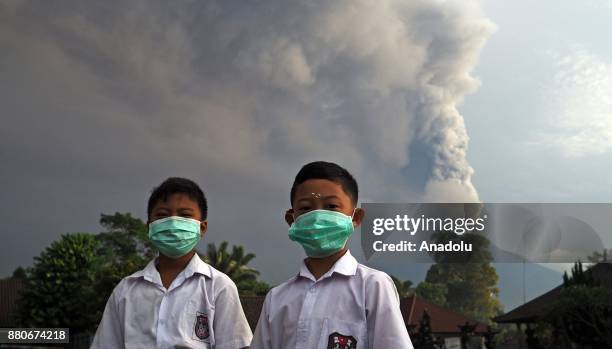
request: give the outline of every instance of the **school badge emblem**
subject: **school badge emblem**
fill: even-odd
[[[196,316],[196,320],[194,328],[195,334],[197,338],[201,340],[205,340],[209,338],[210,333],[209,328],[209,323],[207,315],[202,313],[198,313]]]
[[[327,349],[356,349],[357,341],[353,336],[349,336],[343,335],[337,332],[334,332],[329,336]]]

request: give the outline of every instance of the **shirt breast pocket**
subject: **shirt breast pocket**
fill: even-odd
[[[214,307],[208,307],[204,304],[199,304],[195,300],[191,300],[186,304],[186,308],[184,312],[184,318],[182,322],[182,331],[184,331],[184,336],[190,344],[197,348],[213,348],[215,343],[214,338],[213,324],[214,316]]]
[[[323,321],[321,336],[319,342],[318,348],[325,349],[358,349],[367,348],[367,329],[365,321],[354,322],[329,318],[325,318]]]

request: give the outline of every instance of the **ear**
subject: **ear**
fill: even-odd
[[[353,220],[354,226],[355,228],[360,226],[363,219],[365,215],[365,210],[362,208],[356,208],[353,216]]]
[[[293,224],[294,220],[294,215],[293,217],[294,212],[293,208],[289,209],[285,212],[285,220],[290,227]]]
[[[203,239],[207,231],[207,229],[208,221],[206,220],[202,221],[201,220],[200,227],[200,231],[201,229],[200,235],[201,233],[201,239]]]

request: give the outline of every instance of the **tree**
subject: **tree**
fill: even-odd
[[[594,278],[592,274],[588,272],[585,272],[583,265],[581,261],[577,261],[572,268],[571,273],[572,273],[571,277],[568,277],[567,272],[564,272],[563,277],[563,286],[567,287],[575,285],[600,286],[600,282]]]
[[[102,244],[103,249],[111,256],[118,266],[126,269],[137,270],[145,266],[157,253],[155,248],[148,238],[148,229],[146,224],[141,219],[134,217],[129,213],[121,213],[117,212],[112,215],[102,214],[99,222],[106,231],[98,234],[98,238]]]
[[[149,261],[157,255],[156,250],[148,238],[148,227],[141,219],[134,217],[129,213],[117,213],[110,215],[102,213],[99,222],[106,231],[98,234],[97,238],[100,243],[100,254],[101,258],[100,273],[96,279],[97,303],[106,302],[115,286],[125,277],[145,267]]]
[[[391,274],[391,278],[394,283],[400,298],[408,297],[414,293],[414,289],[412,289],[412,281],[408,280],[402,281],[396,277],[392,275]]]
[[[20,266],[19,266],[13,271],[12,278],[16,279],[20,279],[22,280],[27,278],[27,274],[26,269]]]
[[[572,342],[581,345],[585,345],[595,348],[612,348],[612,290],[599,286],[590,286],[583,284],[574,284],[563,288],[559,296],[554,303],[548,310],[547,319],[558,328],[562,328]]]
[[[73,333],[94,331],[101,318],[106,302],[112,291],[121,279],[145,267],[148,262],[158,253],[148,239],[148,232],[145,222],[126,213],[116,213],[112,215],[101,214],[100,224],[107,230],[97,235],[85,233],[63,235],[59,240],[54,242],[37,257],[33,267],[25,271],[25,284],[18,310],[18,316],[23,326],[38,327],[69,327]],[[258,271],[246,265],[256,256],[250,253],[246,254],[242,246],[233,246],[231,254],[227,250],[227,241],[217,249],[211,244],[207,255],[204,259],[212,262],[211,264],[231,277],[243,293],[252,294],[266,294],[270,286],[264,282],[257,280]],[[22,275],[22,269],[16,269],[14,276]]]
[[[227,241],[223,241],[218,248],[213,244],[208,244],[208,248],[204,260],[218,270],[226,274],[237,284],[244,281],[251,280],[255,280],[260,273],[255,269],[247,266],[250,261],[255,258],[255,255],[251,253],[245,254],[242,246],[233,245],[231,253],[227,251],[228,243]]]
[[[271,286],[265,282],[257,280],[248,280],[242,282],[237,285],[237,287],[242,295],[255,295],[264,296],[268,293],[271,288]]]
[[[251,253],[245,254],[244,247],[233,245],[231,253],[227,250],[228,245],[228,241],[223,241],[218,248],[212,243],[208,245],[207,251],[203,258],[205,262],[227,275],[234,281],[241,292],[253,292],[254,288],[262,292],[262,288],[269,287],[267,284],[258,284],[257,279],[259,272],[255,269],[246,265],[256,257]]]
[[[584,346],[589,346],[595,348],[612,348],[612,289],[600,286],[600,282],[594,278],[590,272],[584,270],[581,261],[575,263],[570,278],[565,272],[563,279],[563,288],[553,304],[546,311],[546,320],[565,333],[572,342]]]
[[[27,271],[27,280],[22,292],[18,312],[18,316],[23,326],[32,327],[69,327],[73,333],[95,329],[104,307],[95,301],[96,288],[92,287],[99,273],[100,258],[98,253],[100,244],[95,235],[84,233],[63,235],[59,240],[54,242],[37,257],[35,257],[33,267]]]
[[[440,232],[432,236],[436,243],[445,243],[449,241],[456,241],[460,239],[466,243],[472,244],[472,252],[431,252],[432,256],[436,262],[428,271],[425,281],[431,284],[438,284],[445,285],[447,290],[445,304],[448,308],[485,323],[489,323],[491,318],[501,313],[502,306],[498,298],[499,291],[497,287],[498,277],[496,270],[491,264],[493,258],[488,250],[489,241],[483,236],[471,233],[466,233],[460,236],[452,232]]]
[[[419,326],[418,330],[414,336],[414,345],[420,349],[434,349],[436,342],[435,338],[432,333],[431,322],[431,317],[425,309],[419,322]]]
[[[446,306],[446,298],[448,290],[445,284],[438,283],[420,282],[415,291],[418,296],[434,304],[441,306]]]

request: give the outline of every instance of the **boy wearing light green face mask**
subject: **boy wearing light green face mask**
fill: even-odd
[[[241,306],[235,284],[229,277],[202,261],[196,253],[194,248],[207,231],[207,202],[204,194],[197,184],[187,178],[168,178],[154,190],[149,199],[147,210],[150,242],[159,250],[159,256],[153,260],[143,269],[123,279],[116,287],[109,299],[91,348],[125,348],[136,347],[159,348],[227,348],[235,349],[248,347],[252,335]]]
[[[372,269],[358,263],[348,250],[347,243],[355,228],[359,226],[364,216],[364,210],[357,207],[358,193],[358,184],[349,172],[335,163],[319,161],[304,165],[296,177],[290,193],[291,207],[285,214],[285,219],[289,226],[288,237],[302,246],[307,256],[304,260],[297,276],[274,288],[267,295],[251,345],[253,349],[313,348],[336,348],[349,349],[372,348],[413,348],[400,311],[398,293],[390,277],[383,272]]]

